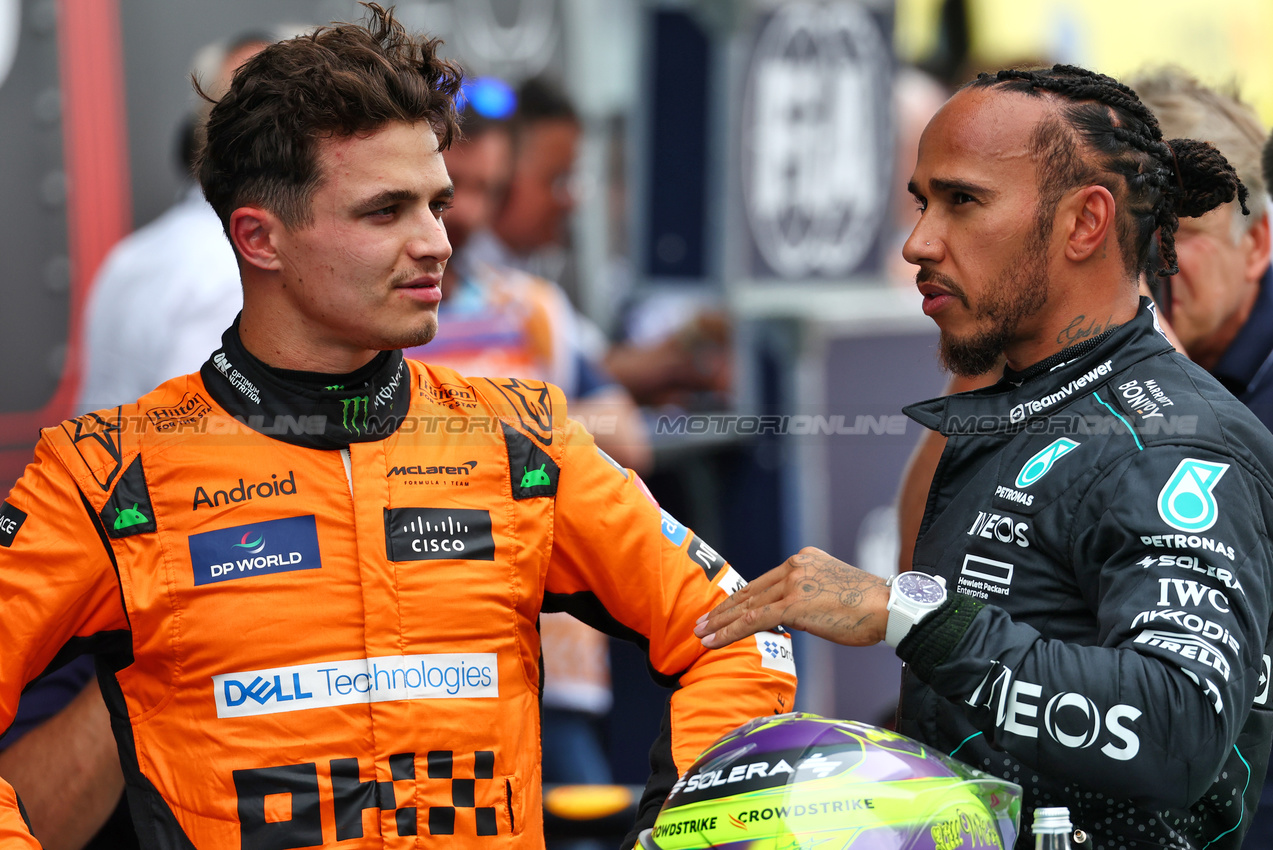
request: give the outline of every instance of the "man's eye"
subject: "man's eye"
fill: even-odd
[[[916,211],[921,213],[925,211],[927,207],[927,203],[925,199],[919,198],[913,198],[915,205]]]
[[[952,203],[956,205],[961,205],[970,203],[974,203],[976,199],[967,193],[957,192],[952,195]]]
[[[445,201],[435,201],[431,206],[435,215],[440,216],[442,215],[452,208],[453,205],[451,201],[447,200]]]
[[[395,205],[391,205],[373,211],[369,213],[369,216],[382,218],[391,216],[396,212],[397,208]]]

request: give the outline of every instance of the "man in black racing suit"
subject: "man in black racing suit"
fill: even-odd
[[[952,98],[926,129],[911,187],[922,215],[905,248],[929,313],[940,326],[942,359],[957,374],[978,374],[1006,355],[1005,377],[993,387],[910,406],[908,415],[949,438],[925,505],[911,573],[889,583],[807,548],[726,601],[698,625],[706,645],[717,646],[780,622],[853,646],[888,640],[905,662],[899,730],[1025,788],[1020,847],[1033,846],[1027,827],[1034,807],[1064,805],[1095,847],[1238,848],[1259,795],[1271,742],[1269,621],[1273,560],[1267,521],[1273,514],[1273,438],[1254,416],[1203,370],[1176,353],[1158,330],[1150,301],[1137,302],[1135,277],[1159,228],[1165,269],[1173,269],[1176,214],[1196,216],[1245,193],[1227,162],[1204,142],[1162,140],[1154,118],[1125,86],[1082,70],[1059,65],[1050,71],[986,74]]]

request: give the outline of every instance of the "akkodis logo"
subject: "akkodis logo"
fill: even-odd
[[[1182,460],[1159,494],[1157,505],[1160,517],[1171,527],[1181,531],[1196,533],[1210,529],[1218,519],[1218,508],[1212,492],[1229,467],[1229,464],[1215,463],[1189,458]]]
[[[189,536],[188,541],[195,586],[259,575],[321,568],[321,563],[314,515],[279,519],[212,531]]]
[[[1080,445],[1072,440],[1065,438],[1059,438],[1036,454],[1024,464],[1016,478],[1016,487],[1021,488],[1026,488],[1045,476],[1057,461]]]

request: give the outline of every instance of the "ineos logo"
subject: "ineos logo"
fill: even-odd
[[[892,174],[886,75],[892,63],[875,21],[858,4],[797,2],[783,5],[766,24],[755,47],[746,87],[742,133],[743,189],[750,229],[763,260],[780,276],[794,278],[808,275],[835,276],[851,271],[868,253],[883,222],[888,177]]]
[[[1094,702],[1085,696],[1071,692],[1063,692],[1055,695],[1047,703],[1044,714],[1044,725],[1048,732],[1058,743],[1071,748],[1086,748],[1095,743],[1101,727],[1099,712]],[[1068,707],[1076,708],[1082,713],[1083,721],[1078,728],[1086,728],[1082,734],[1069,734],[1059,727],[1057,715],[1061,710]],[[1070,717],[1074,712],[1069,712]]]

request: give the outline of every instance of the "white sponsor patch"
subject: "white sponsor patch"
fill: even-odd
[[[498,698],[497,656],[493,653],[393,656],[325,662],[212,676],[218,718],[245,717],[362,703],[421,699]]]
[[[796,676],[796,670],[792,648],[792,642],[789,635],[765,631],[754,635],[763,667],[773,669]]]
[[[728,566],[724,571],[717,585],[728,594],[731,595],[746,587],[748,583],[732,566]]]

